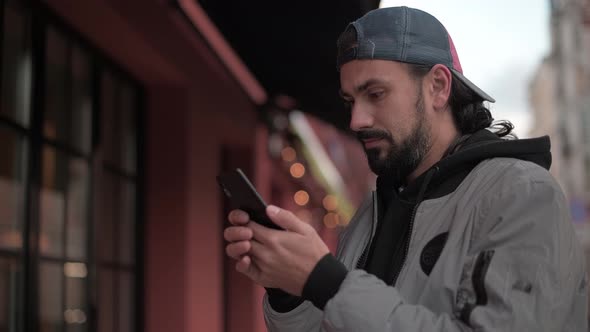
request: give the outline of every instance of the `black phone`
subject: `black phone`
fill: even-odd
[[[229,201],[232,209],[239,209],[249,213],[250,219],[266,227],[280,230],[281,228],[272,222],[272,220],[267,216],[266,209],[267,205],[246,176],[239,168],[235,169],[235,170],[218,175],[217,180],[222,190]]]

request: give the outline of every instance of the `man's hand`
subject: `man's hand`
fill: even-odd
[[[228,217],[233,226],[225,230],[225,239],[231,242],[226,248],[227,255],[237,260],[236,269],[260,285],[271,288],[280,288],[293,295],[300,296],[304,286],[311,272],[321,258],[329,253],[329,249],[321,239],[313,227],[299,219],[289,211],[281,209],[275,206],[269,206],[266,213],[272,221],[285,230],[273,230],[260,225],[255,222],[249,222],[247,215],[241,211],[232,211]]]
[[[224,237],[226,241],[230,242],[226,247],[226,254],[230,257],[238,261],[236,266],[246,267],[250,265],[251,261],[250,257],[247,255],[251,248],[251,242],[253,235],[252,230],[245,226],[250,222],[249,215],[245,212],[241,210],[233,210],[228,214],[228,219],[233,226],[226,228],[224,232]]]

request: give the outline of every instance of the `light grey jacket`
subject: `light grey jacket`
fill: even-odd
[[[396,331],[587,331],[587,290],[584,258],[573,229],[566,201],[560,188],[548,171],[531,162],[509,158],[492,158],[479,163],[453,192],[443,197],[423,201],[418,207],[411,235],[408,254],[395,287],[389,286],[374,276],[354,267],[373,234],[376,221],[377,202],[375,192],[364,202],[340,238],[337,257],[350,270],[336,294],[321,311],[307,301],[288,313],[278,313],[271,308],[266,295],[263,304],[266,323],[269,331]],[[429,276],[425,274],[420,266],[421,252],[428,241],[443,232],[449,232],[446,244]]]

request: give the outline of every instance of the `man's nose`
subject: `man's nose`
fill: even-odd
[[[358,105],[353,105],[351,112],[351,118],[349,126],[352,131],[357,131],[368,128],[372,128],[374,124],[374,119],[372,115],[368,112]]]

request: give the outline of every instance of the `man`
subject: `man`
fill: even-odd
[[[271,230],[251,221],[243,211],[231,211],[229,219],[234,226],[226,228],[227,254],[237,260],[236,269],[267,289],[264,304],[265,320],[270,331],[501,331],[587,331],[586,312],[587,302],[584,258],[577,244],[563,193],[548,171],[551,161],[549,138],[509,140],[512,125],[506,121],[493,128],[491,114],[482,102],[495,102],[492,98],[464,77],[452,40],[440,22],[425,12],[405,7],[377,9],[349,25],[338,40],[338,62],[342,96],[350,107],[352,128],[362,142],[372,171],[378,175],[377,189],[361,206],[341,237],[335,259],[312,227],[298,219],[290,212],[271,205],[267,211],[269,217],[286,231]]]

